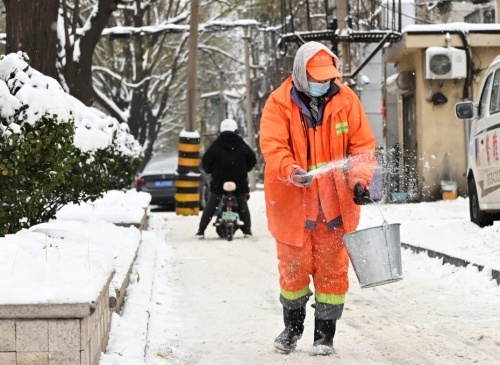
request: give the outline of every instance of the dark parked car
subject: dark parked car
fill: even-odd
[[[154,205],[173,207],[175,206],[175,194],[176,192],[175,181],[177,177],[178,157],[177,153],[168,155],[156,156],[151,159],[139,175],[136,181],[136,190],[149,193],[152,197],[151,204]],[[200,209],[204,209],[209,193],[209,176],[200,168],[201,175],[199,193],[200,191]]]

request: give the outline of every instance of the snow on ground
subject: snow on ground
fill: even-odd
[[[403,280],[378,287],[361,289],[354,272],[350,271],[351,287],[346,299],[344,314],[338,324],[334,344],[336,355],[329,357],[310,356],[313,336],[313,309],[308,306],[305,332],[295,352],[285,356],[274,350],[272,343],[283,328],[274,240],[268,233],[262,191],[255,191],[249,202],[252,215],[254,237],[246,240],[239,231],[234,241],[228,242],[218,238],[213,227],[208,227],[205,241],[194,238],[200,216],[179,216],[172,212],[151,211],[149,227],[143,238],[122,313],[113,315],[110,340],[106,353],[102,355],[100,365],[120,364],[184,365],[349,364],[497,364],[500,357],[500,288],[491,277],[491,269],[500,270],[500,222],[491,227],[481,229],[469,222],[467,199],[414,204],[374,204],[362,207],[360,229],[381,225],[384,219],[390,223],[401,223],[401,242],[436,250],[487,266],[481,273],[473,266],[462,268],[442,264],[441,260],[403,250]]]

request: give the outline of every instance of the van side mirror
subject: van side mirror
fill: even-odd
[[[474,106],[473,102],[467,101],[469,102],[461,102],[456,104],[455,107],[455,113],[457,118],[460,119],[470,119],[474,118]]]

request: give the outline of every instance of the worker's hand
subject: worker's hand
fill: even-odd
[[[354,199],[355,204],[360,205],[364,205],[369,203],[372,201],[370,197],[370,192],[368,188],[364,183],[360,182],[357,182],[354,188]]]
[[[246,196],[246,197],[247,202],[250,198],[250,193],[247,193]]]
[[[298,167],[296,167],[291,173],[289,179],[290,182],[296,186],[301,187],[308,187],[311,183],[313,176],[308,174],[302,168]]]

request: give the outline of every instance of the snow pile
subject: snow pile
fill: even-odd
[[[58,220],[74,220],[85,221],[93,219],[99,219],[110,223],[119,224],[123,224],[140,223],[151,200],[150,194],[134,190],[120,191],[114,190],[106,193],[103,198],[99,199],[94,202],[89,202],[78,204],[70,204],[66,205],[59,211],[55,214]]]
[[[59,219],[36,225],[20,232],[0,238],[2,253],[0,260],[0,304],[80,303],[86,303],[96,299],[107,281],[111,273],[115,273],[114,281],[123,279],[133,261],[142,239],[140,229],[133,227],[119,227],[109,221],[118,221],[117,217],[129,223],[140,223],[150,198],[149,194],[139,193],[132,190],[126,192],[112,191],[106,194],[103,199],[95,203],[92,212],[88,215],[87,205],[69,207],[65,210],[67,215],[72,215],[73,220]],[[82,214],[70,213],[79,209],[83,210]],[[113,213],[116,218],[106,221],[105,217],[113,217]],[[139,217],[137,211],[143,212]]]
[[[29,59],[26,54],[19,52],[6,55],[0,58],[0,117],[5,118],[10,128],[0,128],[0,134],[18,132],[24,123],[35,125],[44,116],[53,118],[58,122],[74,121],[76,129],[74,139],[75,147],[84,152],[90,152],[107,148],[113,145],[124,155],[139,157],[142,152],[142,147],[129,132],[128,125],[124,123],[120,124],[117,120],[94,108],[86,106],[76,98],[65,92],[59,83],[54,79],[41,73],[29,66]]]

